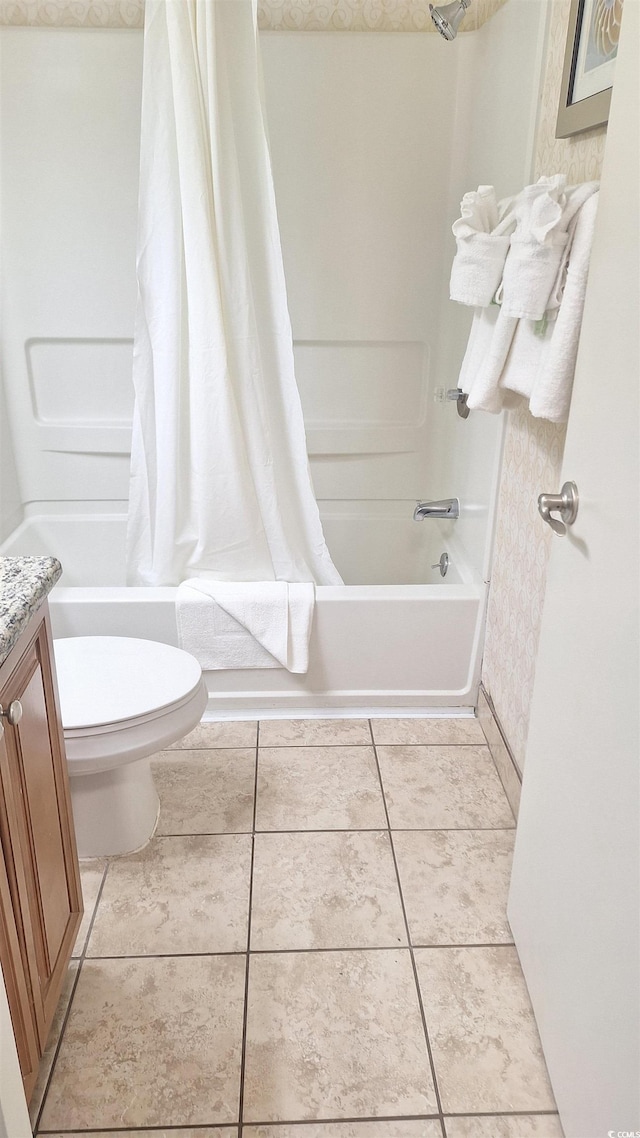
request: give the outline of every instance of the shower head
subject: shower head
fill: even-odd
[[[456,37],[459,27],[472,0],[453,0],[453,2],[437,7],[429,4],[430,14],[436,28],[446,40],[451,41]]]

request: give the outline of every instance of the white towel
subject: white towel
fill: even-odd
[[[309,644],[315,601],[315,589],[312,583],[265,582],[233,583],[198,578],[184,581],[177,590],[177,620],[180,646],[195,656],[205,670],[283,667],[294,673],[304,673],[308,670]]]
[[[542,319],[546,311],[558,305],[574,227],[572,223],[583,203],[597,191],[599,183],[591,182],[566,189],[564,175],[557,175],[551,178],[542,178],[535,184],[526,188],[518,198],[514,208],[517,224],[505,262],[502,285],[498,296],[506,316],[536,321]]]
[[[563,423],[568,416],[598,200],[597,191],[586,198],[572,221],[571,245],[559,307],[547,313],[548,322],[543,331],[536,322],[509,317],[502,306],[476,310],[458,384],[468,396],[467,403],[470,409],[499,413],[505,404],[505,395],[513,392],[529,398],[531,415]]]
[[[533,416],[556,422],[567,422],[582,319],[592,243],[599,196],[596,192],[586,200],[578,211],[562,299],[555,319],[550,319],[542,337],[536,329],[536,325],[529,321],[519,321],[499,387],[517,392],[529,398],[529,409]]]
[[[517,222],[509,211],[513,198],[497,204],[494,186],[479,186],[477,191],[471,191],[465,194],[461,203],[461,217],[452,225],[452,231],[456,239],[457,251],[452,264],[450,280],[450,300],[473,307],[485,307],[489,305],[500,283],[510,243],[509,234]]]
[[[481,410],[498,414],[503,408],[503,395],[499,384],[509,353],[518,322],[515,318],[508,317],[498,305],[476,309],[467,350],[464,358],[458,385],[468,395],[467,404],[471,410]]]

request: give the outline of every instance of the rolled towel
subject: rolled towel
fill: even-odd
[[[450,300],[473,307],[485,307],[490,304],[502,278],[503,270],[510,243],[509,231],[515,224],[515,220],[501,212],[493,186],[479,186],[477,191],[471,191],[465,194],[461,203],[461,216],[451,227],[456,239],[457,251],[452,264],[450,283]]]
[[[177,590],[177,621],[180,646],[196,657],[203,669],[212,670],[249,668],[285,668],[294,673],[303,673],[308,670],[309,644],[315,601],[315,589],[312,583],[267,582],[233,583],[198,578],[184,581]]]

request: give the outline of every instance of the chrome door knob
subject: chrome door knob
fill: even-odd
[[[573,524],[577,516],[579,501],[578,489],[574,482],[565,482],[559,495],[541,494],[538,499],[538,508],[541,518],[560,536],[566,535],[567,527]],[[552,513],[560,514],[560,519],[552,517]]]
[[[20,701],[16,699],[11,702],[6,710],[5,710],[0,703],[0,717],[5,718],[10,726],[15,726],[20,722],[23,713],[23,709]]]

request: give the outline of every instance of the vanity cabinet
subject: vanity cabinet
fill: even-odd
[[[3,856],[0,865],[0,956],[27,1099],[31,1094],[37,1077],[39,1060],[44,1050],[82,914],[82,900],[63,739],[52,659],[53,654],[47,602],[42,603],[0,667],[0,703],[2,707],[0,747],[0,840]]]

